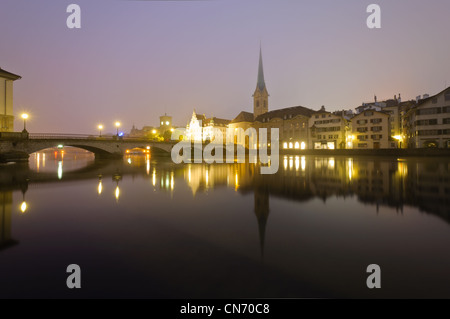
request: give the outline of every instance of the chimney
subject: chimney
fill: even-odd
[[[398,99],[398,103],[401,103],[402,99],[401,101],[401,95],[399,92]]]
[[[377,101],[377,96],[375,94],[374,98],[375,104]]]

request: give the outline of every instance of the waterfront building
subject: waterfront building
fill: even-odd
[[[326,112],[324,108],[310,117],[309,122],[309,128],[310,132],[309,141],[309,148],[314,149],[343,149],[347,148],[347,137],[349,129],[349,121],[344,116],[335,114],[328,112]]]
[[[390,125],[389,114],[383,112],[370,109],[362,112],[353,117],[351,121],[351,130],[352,132],[347,141],[349,148],[358,149],[385,149],[393,147],[391,143],[392,139],[390,135]]]
[[[406,134],[407,143],[410,148],[426,148],[430,147],[437,148],[450,148],[450,87],[433,96],[429,96],[418,101],[417,105],[409,109],[405,115],[405,121],[407,129]]]
[[[271,137],[270,133],[272,128],[279,128],[279,139],[280,147],[287,149],[308,149],[309,129],[308,125],[310,116],[317,111],[301,106],[297,106],[269,111],[269,96],[265,82],[263,69],[262,54],[260,49],[257,81],[256,88],[253,97],[253,113],[243,111],[230,122],[228,127],[237,132],[235,138],[235,143],[249,148],[248,136],[244,135],[239,129],[243,129],[245,131],[249,128],[255,128],[258,133],[260,128],[267,128],[268,132],[267,140],[270,141]],[[265,147],[270,146],[258,144],[259,147]]]
[[[13,101],[13,82],[21,78],[20,76],[9,72],[0,68],[0,128],[0,132],[14,132],[14,124]]]
[[[206,118],[205,114],[201,115],[196,113],[194,109],[190,122],[186,126],[185,136],[185,140],[193,141],[197,142],[202,141],[202,142],[215,140],[214,134],[219,131],[222,135],[225,141],[226,137],[226,131],[230,120],[218,118],[216,117]]]

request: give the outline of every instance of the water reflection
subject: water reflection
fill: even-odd
[[[333,157],[284,156],[279,171],[273,175],[261,175],[256,164],[217,164],[213,165],[199,164],[174,165],[168,160],[152,161],[149,155],[135,156],[127,156],[124,161],[100,162],[85,158],[84,167],[64,160],[57,160],[55,165],[44,165],[45,159],[37,154],[34,161],[30,162],[30,167],[16,166],[0,167],[0,188],[5,189],[18,189],[29,183],[50,183],[58,180],[62,182],[97,177],[97,194],[102,194],[104,188],[103,177],[110,175],[115,184],[114,197],[118,200],[121,191],[119,185],[123,175],[149,176],[152,187],[159,185],[159,190],[173,192],[176,188],[176,176],[184,176],[183,180],[189,187],[194,198],[198,192],[207,192],[221,186],[225,186],[244,193],[255,191],[261,187],[267,188],[267,194],[279,196],[299,201],[308,201],[315,197],[320,198],[325,201],[332,196],[343,197],[356,196],[360,202],[376,205],[384,205],[401,209],[405,204],[415,206],[428,213],[436,214],[449,221],[450,167],[449,159],[431,160],[414,158],[406,159],[382,159]],[[56,168],[56,180],[50,173]],[[65,166],[71,167],[66,171]]]
[[[244,255],[239,241],[231,248],[224,245],[235,242],[236,234],[250,233],[256,244],[251,248],[260,263],[266,263],[270,258],[268,252],[272,251],[272,264],[283,259],[282,272],[295,272],[298,267],[313,277],[316,263],[308,269],[308,263],[312,260],[328,262],[327,256],[336,249],[351,260],[365,254],[365,246],[357,246],[373,224],[373,218],[381,220],[388,214],[400,217],[413,207],[423,212],[441,217],[439,223],[446,226],[450,221],[450,159],[409,158],[405,159],[380,158],[299,156],[286,156],[281,158],[279,171],[273,175],[261,175],[259,164],[197,164],[175,165],[167,158],[152,158],[149,154],[126,156],[123,161],[95,161],[92,157],[78,155],[76,160],[69,154],[45,157],[41,154],[32,159],[29,165],[0,165],[0,203],[2,207],[0,219],[0,250],[18,243],[12,236],[13,216],[23,216],[23,221],[39,214],[36,207],[53,196],[51,191],[45,192],[45,188],[54,185],[65,185],[76,188],[77,192],[60,193],[68,199],[80,193],[79,201],[86,199],[86,207],[92,206],[91,216],[79,221],[83,229],[97,223],[97,214],[102,216],[102,224],[111,226],[115,218],[110,212],[121,208],[121,217],[134,216],[139,222],[133,221],[125,233],[133,238],[135,232],[152,239],[141,243],[152,248],[152,253],[156,253],[154,245],[163,245],[164,241],[147,229],[153,227],[155,234],[160,228],[185,233],[192,231],[193,242],[201,238],[214,248],[204,248],[208,252],[219,250],[230,250],[237,255]],[[365,244],[373,244],[376,249],[388,250],[388,245],[376,246],[376,241],[384,239],[379,235],[394,229],[393,234],[401,230],[399,224],[380,227]],[[109,243],[123,230],[119,227],[99,240]],[[156,219],[156,224],[141,222],[144,215]],[[163,254],[162,258],[168,258],[176,264],[184,261]],[[448,227],[441,227],[439,236],[447,236]],[[217,207],[215,202],[207,202],[210,197],[222,200]],[[170,242],[183,246],[177,239],[163,237]],[[301,248],[305,257],[292,258]],[[427,243],[439,247],[447,243],[431,241]],[[47,194],[46,198],[33,197],[35,192]],[[336,238],[335,246],[327,242],[328,238]],[[343,215],[352,209],[354,213],[351,218]],[[215,237],[225,233],[223,243]],[[345,237],[348,232],[356,232],[353,237]],[[290,214],[285,222],[282,218],[286,212]],[[14,238],[22,241],[23,234]],[[409,243],[401,248],[409,250]],[[333,212],[326,216],[322,211]],[[427,257],[439,259],[440,255]],[[143,215],[135,215],[134,209]],[[315,233],[320,228],[323,233]]]

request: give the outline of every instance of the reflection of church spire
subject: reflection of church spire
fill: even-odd
[[[254,206],[255,214],[257,218],[260,244],[261,252],[261,258],[265,257],[264,256],[264,252],[265,234],[266,226],[269,214],[269,193],[267,189],[256,188],[254,195]]]

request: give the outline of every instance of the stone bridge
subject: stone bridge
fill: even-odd
[[[151,152],[170,154],[173,147],[177,142],[160,142],[142,139],[136,139],[116,137],[99,137],[83,135],[40,134],[12,133],[6,135],[3,132],[0,137],[0,154],[3,160],[27,160],[30,154],[48,148],[68,146],[80,148],[94,153],[97,158],[102,158],[121,157],[129,150],[137,148],[144,149],[150,148]]]

